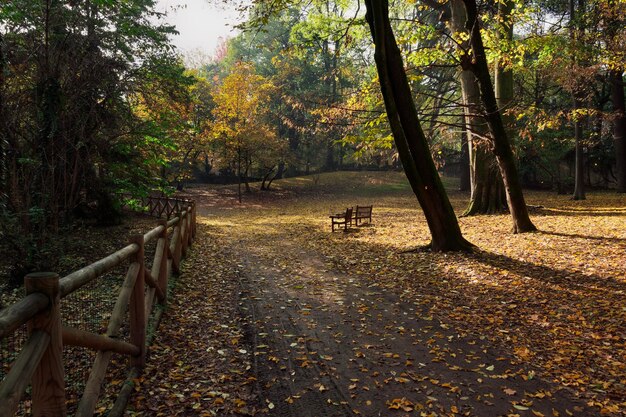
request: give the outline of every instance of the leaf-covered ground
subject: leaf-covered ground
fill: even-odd
[[[281,181],[274,192],[244,195],[244,205],[238,205],[232,187],[198,188],[189,193],[200,202],[200,234],[160,330],[142,384],[129,409],[129,415],[249,415],[312,416],[377,415],[468,416],[626,416],[626,263],[626,197],[610,193],[590,193],[584,202],[545,192],[528,192],[527,197],[539,233],[512,235],[508,215],[460,218],[463,234],[481,249],[472,254],[438,254],[409,251],[429,241],[424,218],[401,173],[341,173]],[[330,233],[329,214],[355,204],[374,204],[374,223],[346,233]],[[468,195],[450,191],[457,214],[463,210]]]

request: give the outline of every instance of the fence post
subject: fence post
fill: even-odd
[[[144,275],[145,274],[144,253],[144,240],[143,235],[135,235],[131,237],[130,242],[138,245],[139,249],[131,258],[131,263],[137,263],[140,265],[137,278],[131,295],[129,304],[130,330],[130,343],[140,348],[140,354],[130,358],[131,366],[142,368],[145,364],[146,354],[145,339],[146,341],[146,335],[145,292]]]
[[[193,213],[192,206],[190,205],[185,209],[187,213],[186,219],[187,217],[187,244],[188,248],[192,244],[193,240]]]
[[[181,225],[181,258],[185,258],[187,254],[188,238],[189,232],[188,223],[189,217],[189,213],[187,209],[183,209],[185,210],[180,211]]]
[[[197,206],[195,200],[193,203],[193,214],[194,232],[194,240],[196,236],[197,222]]]
[[[182,212],[178,212],[176,215],[179,219],[177,224],[175,228],[175,233],[174,237],[175,241],[174,251],[173,255],[176,260],[175,264],[176,266],[176,272],[180,274],[180,264],[182,257],[182,249],[183,227],[183,223]]]
[[[196,219],[196,205],[195,201],[192,201],[192,232],[193,230],[192,238],[194,238],[195,240],[196,234],[196,226],[197,228]]]
[[[28,327],[31,334],[36,330],[41,330],[50,335],[50,342],[35,371],[32,381],[32,413],[34,417],[67,416],[64,382],[62,331],[60,308],[59,275],[49,272],[27,274],[24,281],[27,294],[39,292],[44,294],[50,298],[49,308],[36,316],[30,321]]]
[[[167,300],[168,292],[168,281],[169,277],[168,270],[168,231],[167,220],[160,219],[158,223],[161,226],[163,226],[163,230],[159,236],[159,239],[157,243],[157,251],[162,245],[162,250],[158,272],[158,284],[163,292],[164,296],[163,300],[159,300],[161,304],[166,304]],[[154,264],[152,268],[155,268]]]

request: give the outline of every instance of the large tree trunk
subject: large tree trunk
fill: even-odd
[[[424,212],[431,234],[432,240],[430,246],[433,251],[471,250],[472,245],[462,237],[456,216],[446,194],[437,172],[425,137],[423,133],[409,86],[400,51],[397,45],[389,19],[388,0],[365,0],[367,11],[366,17],[375,45],[375,59],[382,93],[393,137],[408,180]]]
[[[514,82],[513,73],[507,60],[500,56],[495,63],[494,79],[496,100],[510,141],[513,143],[516,135],[514,123],[515,119],[510,112],[513,103],[514,91]],[[498,3],[498,17],[501,24],[497,35],[506,45],[510,45],[513,40],[513,26],[512,15],[515,4],[513,0],[503,0]],[[506,196],[504,192],[503,184],[500,176],[498,176],[498,181],[496,185],[501,186],[501,191],[500,196],[502,203],[506,205]],[[502,209],[506,209],[505,205]]]
[[[463,215],[467,216],[481,214],[490,214],[504,212],[508,209],[502,181],[494,154],[490,150],[490,144],[487,138],[489,129],[484,117],[478,82],[473,72],[463,67],[459,75],[465,114],[465,125],[467,132],[468,143],[470,182],[471,195],[469,204]],[[451,18],[451,29],[454,34],[467,33],[465,27],[467,16],[465,7],[461,0],[452,0],[450,4]],[[459,46],[461,51],[469,50],[469,46],[467,42]]]
[[[462,92],[466,115],[466,125],[468,129],[468,144],[470,163],[470,179],[471,193],[469,205],[463,215],[491,214],[504,212],[507,208],[502,180],[498,170],[496,159],[490,150],[489,141],[485,138],[489,136],[488,128],[483,117],[479,116],[481,112],[479,88],[474,75],[470,70],[464,70],[460,75]]]
[[[497,103],[502,115],[507,130],[512,138],[512,116],[505,115],[510,106],[513,100],[514,86],[513,72],[503,58],[501,57],[497,59],[495,67],[495,92]],[[513,39],[513,30],[512,15],[514,4],[513,0],[498,1],[498,16],[502,26],[498,30],[498,38],[503,40],[503,43],[510,44]]]
[[[485,116],[491,135],[493,149],[505,187],[507,201],[513,221],[513,233],[535,231],[536,228],[529,217],[511,146],[497,104],[483,45],[475,0],[463,0],[467,14],[466,28],[470,35],[470,43],[473,55],[471,61],[466,60],[465,64],[475,75],[480,88],[482,102],[485,110]]]
[[[616,169],[617,182],[617,191],[621,193],[626,193],[626,111],[623,76],[621,71],[616,70],[610,72],[611,96],[614,113],[613,135],[617,170]]]

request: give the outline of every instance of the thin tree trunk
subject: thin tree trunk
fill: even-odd
[[[209,159],[208,153],[204,152],[204,172],[207,177],[210,175],[212,168],[212,166]]]
[[[248,154],[246,154],[245,161],[245,168],[243,172],[243,179],[245,186],[246,192],[250,194],[251,190],[249,183],[249,173],[252,162]]]
[[[324,166],[326,171],[333,171],[335,168],[334,158],[335,149],[335,145],[332,140],[333,139],[327,139],[326,148],[326,158]]]
[[[375,59],[382,93],[393,137],[408,180],[424,212],[432,237],[430,248],[435,251],[448,251],[471,250],[472,245],[462,237],[456,216],[449,201],[437,172],[425,137],[422,130],[404,68],[400,50],[397,45],[389,19],[388,0],[365,0],[367,11],[366,17],[375,45]]]
[[[584,182],[584,164],[583,141],[583,123],[582,116],[578,114],[578,110],[582,108],[582,103],[579,91],[582,87],[580,78],[574,82],[574,87],[572,93],[572,98],[574,106],[573,114],[574,124],[575,146],[575,182],[573,200],[586,200]],[[575,4],[575,0],[570,0],[570,35],[572,43],[575,43],[581,34],[582,30],[582,22],[577,22],[578,19],[576,15]],[[584,6],[583,0],[579,0],[579,11],[582,13]],[[574,65],[577,61],[575,56],[572,56],[572,64]]]
[[[242,202],[242,192],[241,188],[242,182],[241,158],[241,151],[238,147],[237,153],[238,157],[237,162],[237,167],[238,187],[238,200],[241,205]]]
[[[270,188],[272,184],[275,179],[279,178],[279,174],[277,171],[276,175],[272,176],[269,180],[266,187],[266,190],[270,190]]]
[[[271,183],[271,181],[268,182],[269,179],[270,181],[270,177],[274,171],[275,167],[275,166],[267,170],[263,177],[261,185],[260,190],[264,191],[269,190],[269,187]]]
[[[39,152],[41,167],[38,181],[40,194],[39,206],[46,209],[46,223],[54,228],[58,217],[58,199],[63,197],[57,193],[57,147],[61,147],[63,140],[59,131],[59,121],[61,102],[61,87],[57,78],[46,74],[42,74],[43,78],[38,84],[39,95],[38,100],[38,106],[41,118],[39,122],[40,132]]]
[[[286,165],[284,161],[280,161],[282,162],[279,162],[277,172],[275,176],[274,175],[274,179],[281,179],[285,173],[285,167]]]
[[[574,133],[575,131],[575,183],[573,197],[574,200],[586,200],[584,178],[584,161],[583,142],[583,120],[575,120]],[[577,104],[575,106],[576,109],[580,108],[580,104]],[[578,100],[573,100],[578,103]]]
[[[466,127],[465,123],[463,123],[461,138],[460,168],[460,180],[459,191],[470,191],[471,189],[470,169],[469,148],[468,140],[469,134]]]
[[[610,72],[611,96],[615,116],[613,127],[613,135],[616,161],[617,191],[621,193],[626,193],[626,112],[623,75],[621,71],[616,70]]]
[[[510,143],[498,108],[486,58],[480,30],[477,8],[475,0],[463,0],[466,7],[467,17],[466,28],[470,34],[470,40],[473,56],[469,66],[474,73],[479,83],[482,101],[486,112],[485,116],[492,136],[493,149],[504,183],[507,201],[513,221],[513,233],[521,233],[537,230],[529,216]]]
[[[334,104],[335,98],[335,88],[336,88],[334,80],[335,76],[335,68],[333,68],[333,60],[330,55],[330,48],[328,40],[324,40],[323,43],[322,51],[324,58],[324,72],[326,76],[325,80],[327,97],[327,104],[330,108]],[[333,135],[335,129],[331,127],[328,133],[330,133],[326,139],[326,159],[324,165],[325,171],[333,171],[335,168],[335,145]]]
[[[0,32],[0,187],[8,193],[9,187],[9,183],[8,164],[6,150],[8,146],[6,121],[4,108],[5,108],[4,98],[5,74],[4,42],[2,35]],[[1,194],[0,198],[4,198]]]
[[[617,192],[626,193],[626,106],[624,89],[625,85],[623,77],[624,66],[613,68],[608,75],[613,114],[613,135],[616,164],[616,171],[615,176],[617,183]],[[619,13],[619,2],[609,2],[608,5],[614,11],[606,26],[606,31],[605,36],[608,40],[606,48],[613,52],[621,51],[624,45],[619,42],[624,38],[619,36],[623,29],[623,13]]]

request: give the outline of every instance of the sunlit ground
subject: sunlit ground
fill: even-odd
[[[203,221],[225,241],[261,239],[272,242],[277,253],[266,256],[280,256],[280,251],[314,251],[326,257],[326,267],[338,269],[354,279],[376,282],[413,302],[428,306],[432,314],[471,334],[479,334],[515,353],[519,360],[531,363],[559,383],[584,394],[590,403],[611,412],[626,402],[626,308],[623,301],[626,290],[626,196],[608,192],[589,192],[585,201],[572,201],[569,196],[548,192],[525,192],[538,233],[510,234],[511,223],[508,215],[477,216],[458,219],[465,237],[479,248],[474,254],[406,253],[429,242],[429,234],[422,212],[401,173],[344,172],[275,181],[273,191],[244,194],[242,205],[237,204],[235,188],[231,186],[190,190],[193,197],[201,201]],[[330,232],[329,215],[358,204],[374,206],[372,225],[352,229],[350,233]],[[455,181],[445,179],[456,213],[463,212],[469,195],[454,190]],[[299,243],[295,247],[280,246],[288,238]]]

